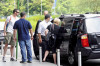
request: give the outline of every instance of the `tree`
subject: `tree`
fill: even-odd
[[[89,12],[87,11],[91,12],[95,12],[100,11],[100,0],[78,0],[79,2],[78,1],[78,6],[79,6],[81,10],[85,11]]]
[[[100,0],[57,0],[56,13],[59,14],[69,14],[76,13],[83,14],[87,12],[95,12],[100,11]]]
[[[57,14],[64,14],[77,13],[78,12],[77,9],[79,8],[76,7],[77,1],[73,0],[57,0],[57,4],[56,9]]]
[[[14,4],[14,0],[2,0],[0,2],[0,16],[7,16],[11,14],[12,14],[12,10],[14,9]],[[41,12],[41,0],[29,0],[29,9],[30,15],[40,14]],[[50,14],[52,11],[52,9],[51,11],[53,4],[54,1],[52,0],[42,0],[42,3],[43,11],[46,10],[48,10]],[[20,12],[25,11],[23,12],[27,12],[27,0],[18,0],[20,1],[19,4],[19,8]],[[15,0],[16,1],[16,5],[17,4],[17,0]],[[17,8],[17,5],[16,6],[15,8]]]
[[[11,14],[13,9],[14,9],[14,2],[11,0],[7,1],[9,0],[2,0],[0,3],[0,16],[7,16]]]
[[[41,12],[41,0],[31,0],[29,6],[30,10],[29,8],[31,14],[40,14]],[[43,11],[46,10],[50,11],[48,12],[51,13],[51,9],[53,5],[53,2],[55,1],[51,0],[42,0],[42,5]]]

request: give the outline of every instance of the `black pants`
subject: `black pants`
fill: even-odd
[[[42,43],[40,45],[42,48],[42,58],[43,60],[44,56],[46,49],[46,45],[45,36],[41,36],[42,40]]]

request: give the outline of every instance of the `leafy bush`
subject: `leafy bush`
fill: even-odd
[[[38,20],[42,20],[43,22],[44,18],[44,15],[40,16],[42,15],[36,15],[38,16],[34,16],[26,18],[26,20],[27,20],[31,23],[33,31],[35,31],[35,28]],[[52,17],[53,19],[57,17],[59,17],[59,15],[53,15]],[[6,19],[0,19],[0,22],[5,22]]]
[[[32,26],[33,31],[35,31],[35,28],[38,20],[42,20],[43,21],[44,20],[44,16],[42,15],[43,16],[39,15],[37,16],[33,16],[25,19],[29,21],[30,21],[30,22]],[[52,16],[53,19],[57,17],[59,17],[59,15],[56,15]]]
[[[37,15],[39,16],[33,16],[25,19],[29,21],[30,21],[30,22],[32,26],[33,31],[35,31],[35,28],[38,20],[43,20],[44,18],[44,16],[43,16]]]
[[[5,19],[0,19],[0,22],[5,22],[7,20]]]

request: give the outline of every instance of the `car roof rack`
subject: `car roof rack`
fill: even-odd
[[[93,17],[100,16],[100,14],[64,14],[66,15],[62,15],[58,18],[60,19],[67,18],[65,17],[69,17],[82,18],[89,18]]]
[[[66,15],[62,15],[58,18],[60,19],[63,19],[65,17],[79,17],[77,18],[81,17],[79,18],[85,17],[84,14],[64,14]]]
[[[100,14],[100,12],[87,12],[84,14]]]

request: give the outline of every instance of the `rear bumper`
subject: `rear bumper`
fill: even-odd
[[[100,51],[92,51],[88,46],[87,48],[83,48],[81,49],[82,57],[87,57],[87,59],[96,59],[100,58]]]
[[[87,47],[83,48],[80,49],[80,50],[82,54],[82,56],[88,57],[91,53],[92,52],[91,48]]]
[[[100,58],[100,51],[92,51],[89,56],[88,58],[91,59],[96,59]]]

